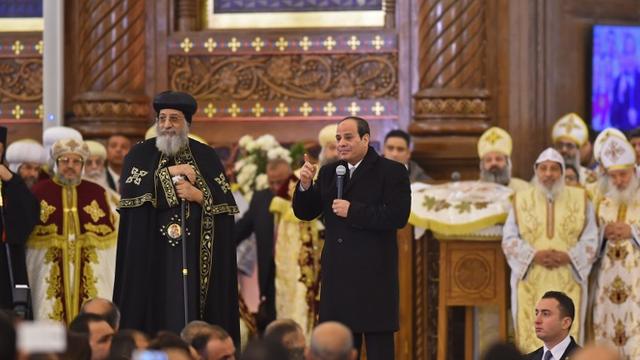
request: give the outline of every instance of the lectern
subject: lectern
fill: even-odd
[[[452,306],[465,306],[465,360],[471,360],[473,356],[473,310],[475,306],[497,305],[499,310],[499,338],[505,341],[507,337],[507,279],[506,262],[500,244],[500,238],[478,240],[477,238],[460,236],[456,239],[435,234],[440,244],[438,328],[438,343],[437,356],[438,360],[445,360],[447,353],[448,317],[448,308]]]

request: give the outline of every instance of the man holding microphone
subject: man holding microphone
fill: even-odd
[[[338,123],[336,138],[340,161],[321,167],[317,180],[313,181],[317,168],[306,159],[301,171],[299,183],[294,194],[293,203],[294,212],[298,218],[308,221],[323,215],[326,227],[326,235],[322,258],[321,290],[319,316],[320,322],[337,321],[349,327],[354,335],[354,345],[359,352],[364,337],[367,349],[367,359],[394,359],[394,332],[398,330],[398,254],[396,238],[397,230],[405,226],[409,216],[411,201],[410,185],[407,170],[402,164],[379,156],[369,144],[371,137],[368,123],[363,119],[356,117],[347,117]]]

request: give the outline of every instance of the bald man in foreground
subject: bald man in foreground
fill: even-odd
[[[353,360],[357,358],[357,352],[354,347],[352,334],[349,328],[338,322],[329,321],[322,323],[316,327],[312,333],[309,347],[306,352],[305,356],[306,360]]]

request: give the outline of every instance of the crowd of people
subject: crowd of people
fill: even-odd
[[[176,359],[230,359],[242,353],[245,358],[261,358],[276,351],[270,358],[348,359],[357,357],[365,342],[370,359],[393,357],[393,334],[398,328],[398,296],[396,230],[406,225],[410,204],[409,171],[416,180],[428,179],[416,164],[409,164],[410,138],[402,131],[391,133],[387,139],[395,155],[407,157],[405,166],[379,156],[370,144],[369,124],[356,116],[326,127],[319,133],[320,152],[297,166],[285,157],[269,156],[265,168],[268,187],[245,196],[233,182],[234,175],[220,160],[215,150],[188,131],[197,105],[189,94],[167,91],[153,98],[156,120],[146,140],[134,145],[123,135],[113,135],[105,142],[84,139],[78,131],[62,126],[45,129],[42,143],[29,139],[13,141],[7,149],[6,166],[0,165],[4,205],[0,203],[4,239],[2,259],[12,259],[0,270],[2,320],[7,337],[1,351],[10,358],[131,358],[133,351],[147,349],[146,357],[157,351]],[[335,195],[328,171],[326,184],[320,185],[316,171],[328,165],[350,166],[342,197],[319,219],[326,201],[331,203]],[[38,348],[25,339],[61,333],[49,321],[62,325],[65,348]],[[257,279],[257,303],[252,303],[250,286],[237,279],[245,275]],[[249,236],[255,240],[254,253],[240,251]],[[361,280],[346,287],[345,270]],[[341,256],[359,257],[359,263],[340,260]],[[324,256],[324,276],[320,278],[322,252],[333,252]],[[277,353],[277,343],[292,351]],[[365,246],[375,236],[377,246]],[[378,199],[371,196],[372,189],[380,193]],[[366,299],[369,307],[359,306]],[[299,181],[305,188],[295,189]],[[359,228],[351,231],[350,222]]]
[[[188,131],[198,104],[189,94],[167,91],[153,98],[157,116],[149,138],[135,145],[124,135],[112,135],[105,143],[85,139],[74,129],[58,126],[44,131],[42,145],[34,140],[16,140],[5,150],[6,130],[0,135],[5,165],[0,165],[1,192],[0,213],[3,238],[0,257],[9,260],[0,272],[0,307],[4,309],[2,351],[22,360],[43,355],[21,347],[20,335],[55,330],[29,329],[24,319],[47,320],[62,324],[66,350],[48,350],[50,359],[129,359],[135,351],[149,357],[159,352],[171,359],[353,359],[365,351],[369,360],[394,358],[394,332],[398,330],[398,257],[396,232],[407,224],[411,201],[410,183],[433,180],[411,158],[412,138],[401,129],[387,132],[379,152],[374,149],[367,121],[350,116],[319,131],[320,151],[299,164],[273,150],[264,165],[267,187],[245,195],[234,183],[233,167],[225,166],[214,149]],[[640,130],[625,134],[614,128],[605,129],[591,142],[587,125],[574,113],[561,117],[552,128],[551,147],[541,152],[533,166],[535,174],[530,182],[511,176],[512,139],[507,131],[493,126],[478,139],[479,181],[492,182],[513,189],[512,207],[504,225],[502,247],[511,271],[511,311],[517,348],[535,359],[565,359],[564,352],[592,340],[608,344],[625,360],[640,357],[636,315],[640,313],[636,264],[640,261],[638,220],[640,211],[638,170]],[[551,315],[555,322],[545,325]]]

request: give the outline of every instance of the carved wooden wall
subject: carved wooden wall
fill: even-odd
[[[145,61],[148,54],[145,50],[145,0],[85,0],[69,2],[66,8],[67,18],[72,20],[65,22],[65,32],[69,41],[66,50],[66,89],[65,98],[66,108],[72,110],[72,116],[67,119],[67,124],[80,130],[87,138],[104,137],[117,133],[138,137],[142,135],[150,124],[149,98],[145,94]]]
[[[223,135],[203,130],[208,139],[219,142],[237,139],[244,130],[242,123],[260,121],[262,132],[268,132],[272,123],[287,122],[296,131],[276,134],[283,141],[296,141],[301,137],[313,139],[317,134],[304,127],[307,123],[317,121],[335,121],[349,115],[362,116],[372,121],[397,119],[398,75],[397,41],[394,34],[383,31],[361,31],[339,32],[259,33],[232,33],[218,34],[205,32],[171,36],[168,42],[168,88],[192,93],[199,102],[199,110],[194,116],[196,123],[214,123],[215,127],[226,124],[236,128],[237,138],[226,131]]]
[[[477,172],[476,142],[480,134],[492,124],[505,122],[502,109],[506,106],[505,99],[498,97],[500,87],[505,85],[499,69],[506,60],[498,56],[502,50],[499,34],[506,29],[504,15],[508,2],[501,0],[419,0],[418,43],[420,90],[415,94],[414,119],[409,131],[415,136],[415,158],[425,165],[428,172],[439,178],[448,179],[452,171],[460,171],[465,178],[473,178]]]
[[[14,32],[12,33],[0,33],[0,125],[7,126],[9,142],[18,139],[28,137],[40,140],[41,135],[43,111],[42,100],[42,54],[43,48],[42,33],[36,32],[30,33]]]

